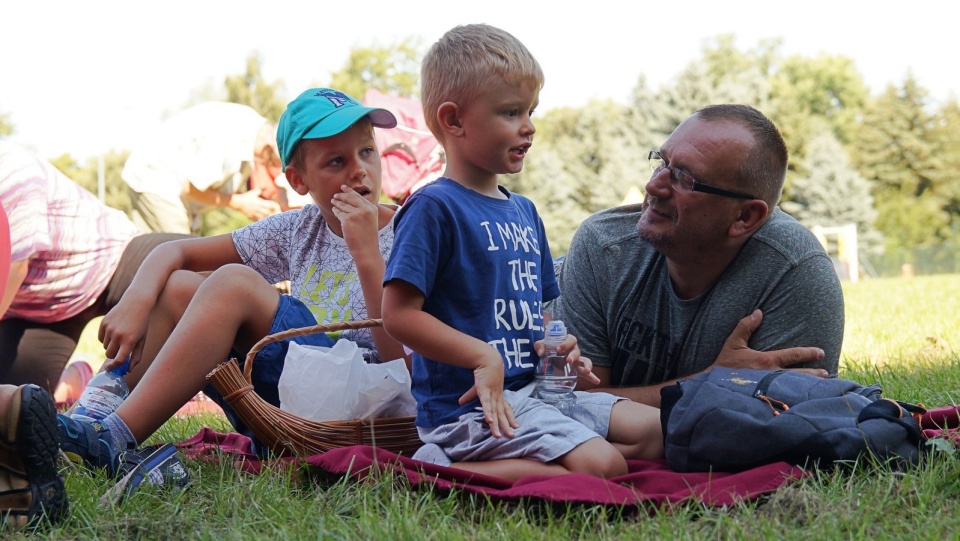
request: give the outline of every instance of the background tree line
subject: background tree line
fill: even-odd
[[[888,273],[905,261],[932,271],[960,271],[960,107],[955,96],[945,103],[935,103],[911,75],[872,96],[851,58],[828,54],[812,57],[782,55],[780,40],[766,40],[749,49],[737,49],[733,35],[721,35],[703,45],[702,54],[659,88],[651,88],[641,73],[628,103],[597,99],[581,107],[560,108],[537,114],[536,144],[521,174],[503,179],[507,187],[533,198],[543,216],[555,255],[564,253],[575,230],[590,213],[622,203],[630,191],[641,191],[649,176],[646,160],[647,151],[658,148],[679,122],[704,104],[727,102],[751,104],[770,116],[782,131],[790,152],[790,164],[781,206],[807,226],[857,224],[861,260],[877,273]],[[341,70],[331,74],[329,85],[361,99],[369,88],[406,97],[417,97],[423,44],[413,37],[394,44],[354,48]],[[298,89],[286,89],[282,80],[266,81],[261,72],[263,62],[258,53],[252,53],[244,73],[226,77],[223,88],[199,89],[188,104],[215,98],[249,105],[274,122]],[[102,157],[108,205],[129,210],[125,187],[119,175],[129,150],[114,150]],[[53,160],[60,169],[97,194],[97,157],[82,165],[67,154]],[[246,220],[230,211],[208,213],[206,232],[224,231],[243,225]],[[0,115],[0,137],[14,130],[5,115]],[[920,262],[923,250],[936,254]]]

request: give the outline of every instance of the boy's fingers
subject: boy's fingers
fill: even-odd
[[[466,404],[472,401],[478,397],[478,392],[475,384],[459,398],[458,403],[462,405]]]
[[[494,438],[500,438],[501,436],[499,425],[499,416],[489,411],[489,409],[485,407],[484,416],[486,421],[490,427],[491,433]]]

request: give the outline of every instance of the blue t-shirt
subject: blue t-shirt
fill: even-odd
[[[423,310],[453,328],[489,343],[499,351],[505,362],[505,389],[518,390],[533,380],[536,358],[532,344],[543,336],[543,303],[556,298],[559,293],[543,224],[531,200],[500,188],[508,199],[497,199],[484,196],[445,177],[414,192],[396,215],[393,251],[387,265],[384,283],[400,279],[418,288],[425,296]],[[457,401],[474,383],[473,371],[438,362],[413,353],[412,391],[417,403],[417,427],[432,428],[451,422],[479,405],[479,399],[462,406]]]

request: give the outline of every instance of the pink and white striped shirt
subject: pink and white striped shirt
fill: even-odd
[[[0,201],[9,218],[11,243],[11,260],[15,262],[28,260],[28,273],[4,318],[21,318],[42,323],[61,321],[77,314],[92,305],[108,284],[129,241],[141,232],[124,213],[103,204],[92,194],[75,183],[49,163],[16,144],[0,140]]]

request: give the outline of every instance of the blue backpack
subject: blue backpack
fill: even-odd
[[[892,460],[900,465],[919,462],[926,448],[919,423],[912,415],[924,412],[923,407],[882,398],[880,385],[863,386],[853,381],[833,378],[827,379],[789,370],[757,370],[716,367],[661,390],[661,418],[664,431],[666,460],[669,467],[678,472],[715,471],[740,471],[779,461],[805,466],[826,467],[840,461],[851,461],[869,453],[882,461]]]

